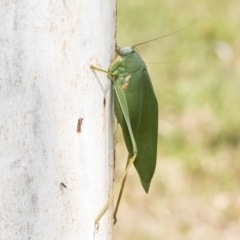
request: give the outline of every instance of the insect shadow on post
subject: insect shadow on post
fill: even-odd
[[[120,202],[128,171],[133,163],[140,178],[141,183],[146,193],[148,193],[152,178],[155,170],[157,157],[158,120],[158,105],[156,96],[145,64],[136,50],[136,46],[148,43],[173,34],[183,30],[184,28],[179,30],[157,38],[137,44],[131,47],[117,48],[117,52],[113,62],[108,71],[102,69],[91,65],[92,69],[104,72],[111,76],[113,79],[114,95],[114,107],[115,115],[119,124],[121,125],[125,143],[129,154],[125,170],[120,179],[114,188],[107,201],[98,215],[95,220],[95,226],[98,231],[99,225],[99,221],[107,209],[113,197],[120,186],[121,187],[113,217],[115,224],[117,220],[116,217]],[[121,56],[123,60],[115,62],[117,56]]]

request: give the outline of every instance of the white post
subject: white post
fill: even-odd
[[[0,240],[32,239],[37,240],[86,240],[90,239],[103,240],[112,239],[112,208],[108,209],[100,222],[99,232],[94,231],[94,224],[95,218],[104,204],[112,188],[113,176],[113,103],[112,86],[105,73],[95,72],[90,69],[91,64],[107,69],[114,54],[115,44],[115,28],[116,4],[114,0],[97,1],[89,0],[23,0],[19,1],[4,1],[0,3],[0,161]]]

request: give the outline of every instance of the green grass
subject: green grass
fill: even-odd
[[[159,104],[159,132],[158,165],[149,194],[145,195],[142,190],[135,170],[131,170],[119,215],[119,221],[115,229],[115,239],[135,239],[139,240],[154,239],[191,239],[195,240],[207,238],[212,240],[233,239],[240,235],[240,142],[240,21],[240,2],[236,0],[224,1],[193,1],[123,0],[118,2],[117,44],[121,46],[128,46],[170,33],[187,26],[185,30],[160,40],[139,47],[140,54],[146,62],[160,64],[148,64],[148,68],[157,96]],[[116,164],[124,166],[121,153]],[[161,63],[159,62],[177,61],[177,63]],[[126,150],[118,144],[117,149]]]

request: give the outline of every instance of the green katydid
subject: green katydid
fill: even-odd
[[[140,178],[141,183],[146,193],[148,192],[155,169],[156,165],[157,149],[158,127],[158,104],[146,66],[136,50],[136,46],[150,42],[181,31],[183,29],[171,33],[130,47],[118,48],[116,54],[123,58],[121,61],[117,61],[108,71],[92,66],[90,67],[93,69],[105,72],[113,77],[114,95],[115,114],[118,122],[121,126],[126,146],[129,154],[125,171],[99,214],[95,221],[96,227],[98,230],[99,222],[116,192],[121,185],[122,185],[114,214],[114,224],[116,221],[116,216],[126,178],[128,171],[132,164],[134,164]]]

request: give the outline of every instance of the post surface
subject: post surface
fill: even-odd
[[[105,74],[96,73],[89,68],[91,64],[107,69],[114,54],[115,42],[115,28],[116,2],[111,0],[101,1],[84,0],[80,1],[68,1],[24,0],[19,2],[1,3],[0,12],[1,16],[0,25],[0,147],[0,159],[1,163],[0,172],[0,240],[31,239],[57,239],[86,240],[90,239],[103,240],[112,239],[112,213],[110,208],[101,220],[99,231],[94,233],[94,220],[107,198],[112,188],[113,176],[113,97],[111,83]]]

